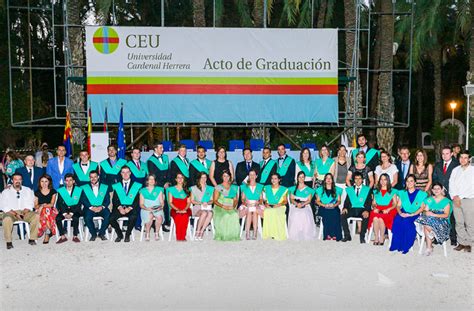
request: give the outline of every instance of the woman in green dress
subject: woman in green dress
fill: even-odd
[[[271,174],[271,185],[264,186],[264,192],[265,208],[264,213],[263,236],[264,239],[287,240],[286,213],[285,215],[288,191],[286,187],[280,185],[281,179],[280,175],[277,173]]]
[[[232,184],[231,174],[226,169],[222,173],[222,178],[223,182],[215,187],[213,198],[214,204],[214,216],[215,236],[215,240],[226,241],[240,241],[240,228],[238,212],[236,208],[238,203],[238,186]]]

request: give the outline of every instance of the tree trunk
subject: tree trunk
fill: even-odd
[[[431,58],[434,68],[434,117],[435,123],[440,123],[443,115],[442,94],[442,75],[441,71],[442,65],[442,52],[440,48],[432,50],[431,54]]]
[[[254,27],[264,27],[263,10],[264,12],[264,1],[266,0],[255,0],[252,14],[254,23]]]
[[[254,139],[263,139],[264,141],[265,146],[269,146],[268,145],[270,141],[270,128],[268,127],[256,127],[251,129],[251,138]]]
[[[417,130],[416,135],[417,146],[420,147],[422,146],[422,114],[423,82],[423,69],[421,65],[416,74],[417,80],[416,100],[417,114]]]
[[[392,81],[391,72],[385,72],[393,69],[393,48],[394,26],[393,15],[382,15],[380,27],[381,35],[381,40],[380,67],[381,71],[379,77],[379,85],[377,109],[377,115],[378,119],[386,120],[387,122],[379,122],[378,126],[392,126],[391,122],[394,121],[394,104],[392,94]],[[391,152],[394,141],[394,128],[383,128],[381,127],[377,129],[377,140],[379,147]],[[382,1],[381,6],[381,12],[385,13],[392,12],[392,1]]]
[[[321,0],[321,1],[318,14],[317,24],[317,28],[324,28],[325,24],[325,20],[327,8],[327,0]]]
[[[469,60],[470,70],[471,74],[474,74],[474,0],[471,0],[470,6],[471,24],[471,28],[470,49]],[[473,134],[472,129],[474,129],[474,97],[471,96],[470,101],[470,134],[468,138],[469,140],[469,146],[471,151],[474,150],[474,140],[471,138],[474,137],[474,132]],[[474,81],[470,82],[474,84]]]
[[[380,69],[380,60],[381,40],[382,42],[381,36],[381,32],[380,27],[375,27],[375,43],[373,49],[373,58],[372,56],[373,69],[376,70]],[[370,107],[370,115],[375,116],[377,112],[377,103],[378,87],[379,77],[377,72],[373,72],[371,77],[372,85],[371,95],[370,102],[371,106]],[[380,13],[381,7],[381,1],[375,1],[375,11]],[[381,19],[377,20],[377,25],[380,25]]]

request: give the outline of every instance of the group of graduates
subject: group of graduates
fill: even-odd
[[[388,233],[392,233],[391,250],[406,253],[413,245],[417,234],[415,223],[419,225],[426,238],[428,255],[432,250],[432,242],[444,243],[449,237],[452,203],[443,193],[445,186],[438,182],[430,184],[431,193],[416,188],[416,176],[408,171],[401,161],[401,171],[397,172],[398,180],[394,183],[394,175],[384,164],[384,154],[390,158],[389,153],[368,147],[365,135],[359,135],[357,147],[349,156],[345,146],[339,146],[337,158],[331,159],[328,147],[322,145],[318,159],[312,161],[310,149],[303,148],[298,161],[288,156],[284,145],[278,145],[278,159],[272,159],[270,148],[263,148],[261,163],[254,162],[250,148],[243,149],[244,161],[238,163],[235,170],[223,147],[216,148],[216,161],[207,160],[205,147],[197,146],[197,158],[191,161],[186,157],[186,146],[180,146],[176,157],[172,160],[165,154],[161,143],[155,143],[153,155],[144,163],[139,148],[132,149],[130,161],[117,158],[116,146],[108,146],[108,158],[99,163],[92,162],[87,151],[82,151],[76,164],[64,156],[62,145],[58,149],[58,156],[50,160],[53,164],[47,170],[50,174],[40,176],[36,181],[41,188],[43,179],[51,180],[49,187],[54,195],[41,205],[37,199],[50,193],[37,191],[34,208],[50,207],[39,213],[36,221],[41,225],[33,224],[30,230],[40,230],[40,235],[50,236],[59,230],[58,244],[68,241],[65,228],[66,220],[70,220],[73,230],[73,242],[79,242],[80,220],[83,216],[91,240],[107,240],[109,223],[116,233],[115,242],[129,242],[134,228],[144,231],[145,240],[150,241],[153,229],[156,241],[162,237],[161,231],[172,231],[178,241],[186,241],[192,217],[194,229],[193,239],[201,241],[210,224],[214,230],[214,240],[239,241],[244,227],[246,240],[256,239],[259,232],[264,239],[284,240],[288,238],[295,240],[316,239],[318,223],[324,240],[351,241],[348,220],[360,221],[360,244],[371,239],[365,235],[369,227],[374,234],[374,245],[384,245]],[[11,248],[11,223],[15,220],[35,221],[34,217],[26,218],[12,208],[4,215],[4,226],[7,248]],[[24,185],[35,183],[32,173],[27,169],[13,174],[13,191],[18,191],[18,181]],[[32,232],[30,242],[39,234]],[[402,189],[394,189],[398,185],[402,185]],[[470,156],[466,151],[461,156]]]

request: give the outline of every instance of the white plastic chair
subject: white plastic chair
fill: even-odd
[[[195,240],[199,218],[198,216],[192,216],[193,220],[193,240]],[[208,228],[211,227],[211,229],[213,237],[214,237],[215,233],[214,222],[212,217],[210,223],[207,228],[204,229],[203,234],[204,235],[207,230],[208,232]]]
[[[143,240],[145,229],[145,227],[144,223],[141,227],[140,240],[141,243]],[[162,240],[163,242],[164,239],[162,227],[161,225],[159,229],[159,234],[160,240]],[[156,225],[155,226],[156,228]]]
[[[95,222],[97,222],[98,228],[100,228],[102,224],[103,218],[104,217],[98,216],[94,217],[93,218],[93,222],[95,226]],[[86,242],[89,241],[90,233],[86,225],[85,229],[86,233],[85,236],[85,240]],[[105,232],[107,239],[110,239],[108,231],[106,230]]]
[[[359,217],[349,217],[347,220],[349,226],[351,226],[350,232],[351,230],[351,235],[353,238],[356,234],[356,229],[357,223],[358,221],[362,221],[363,219]]]
[[[373,225],[372,225],[365,239],[366,243],[370,243],[373,232]],[[392,239],[392,231],[390,229],[386,229],[388,230],[388,240],[389,240],[388,244],[388,248],[390,248]]]
[[[13,224],[13,226],[17,225],[19,229],[20,233],[20,239],[23,240],[25,239],[23,227],[23,225],[26,231],[26,234],[29,240],[30,238],[30,227],[28,223],[24,221],[15,221]]]
[[[129,218],[125,216],[117,219],[117,223],[119,224],[120,231],[121,230],[123,229],[124,221],[129,221]],[[132,229],[131,233],[131,237],[132,241],[135,241],[135,236],[134,229]],[[112,230],[112,235],[111,233],[110,241],[114,241],[113,240],[115,232],[115,230]],[[129,226],[132,224],[128,223],[127,226]],[[133,227],[133,224],[132,225]]]
[[[320,225],[319,230],[318,239],[321,240],[323,239],[323,231],[324,227],[323,222],[321,217],[320,221]]]
[[[62,221],[62,225],[63,227],[66,221],[67,223],[67,236],[70,237],[71,237],[72,233],[72,219],[63,219]],[[83,229],[84,225],[84,220],[82,216],[79,219],[79,227],[78,225],[80,239],[83,241],[84,239],[84,233]],[[56,238],[58,241],[60,237],[59,235],[59,231],[60,230],[56,229]]]
[[[261,219],[260,215],[258,215],[258,219],[257,228],[258,233],[262,239],[262,228]],[[246,216],[244,216],[242,217],[240,233],[240,236],[241,238],[245,227],[246,220]],[[288,238],[288,230],[286,225],[286,234]]]
[[[422,254],[424,246],[426,245],[425,237],[425,233],[423,231],[420,235],[419,245],[419,254]],[[442,245],[443,246],[444,256],[447,257],[447,241],[444,241]]]
[[[170,228],[168,241],[171,241],[173,236],[176,238],[176,227],[174,221],[174,220],[171,216],[170,221]],[[188,223],[187,230],[187,236],[191,241],[193,240],[193,236],[190,223]]]

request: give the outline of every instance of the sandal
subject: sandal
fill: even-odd
[[[159,241],[160,239],[159,233],[157,231],[155,234],[155,241]]]
[[[375,241],[374,240],[373,245],[377,246],[378,244],[379,246],[379,242]]]
[[[150,241],[150,233],[145,233],[145,241]]]

